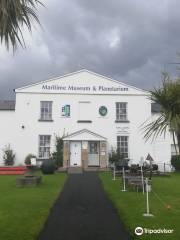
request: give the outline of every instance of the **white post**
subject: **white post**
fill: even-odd
[[[147,213],[149,216],[149,194],[148,196],[149,191],[148,180],[146,177],[146,190],[147,196],[146,194],[147,206]]]
[[[125,171],[123,166],[123,187],[122,191],[128,191],[126,189],[125,176]]]
[[[150,214],[149,209],[149,193],[148,195],[149,190],[148,179],[147,177],[145,181],[146,185],[146,205],[147,209],[146,213],[143,214],[143,216],[147,217],[151,217],[154,215]]]
[[[114,161],[113,172],[113,180],[117,180],[115,179],[116,177],[115,167],[115,163]]]
[[[141,164],[141,173],[142,181],[142,185],[143,195],[144,193],[144,182],[143,169]]]

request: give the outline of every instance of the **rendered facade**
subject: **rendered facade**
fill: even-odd
[[[49,158],[54,149],[56,136],[64,136],[64,167],[75,166],[81,166],[85,168],[96,166],[103,168],[108,167],[108,157],[110,150],[118,148],[121,153],[133,163],[138,163],[148,155],[149,153],[157,163],[170,162],[172,147],[172,140],[170,134],[159,137],[155,142],[144,142],[142,130],[142,124],[151,120],[159,114],[152,111],[152,104],[149,98],[149,93],[146,91],[86,70],[82,70],[64,76],[40,82],[16,89],[16,103],[0,101],[0,163],[3,164],[3,148],[9,143],[16,155],[15,161],[16,165],[20,164],[24,164],[25,157],[30,153],[36,155],[38,162],[41,163],[44,159]]]

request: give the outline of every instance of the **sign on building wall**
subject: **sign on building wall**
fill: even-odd
[[[99,109],[99,114],[102,116],[106,116],[107,114],[107,107],[105,106],[100,106]]]
[[[70,105],[64,105],[62,108],[61,116],[66,117],[70,117]]]
[[[87,148],[88,150],[88,142],[87,141],[83,141],[82,144],[82,149],[86,150]]]
[[[124,127],[116,127],[117,133],[118,134],[129,134],[130,129],[128,128],[130,127],[126,127],[122,126]]]
[[[88,86],[84,85],[84,86],[73,85],[69,85],[51,84],[43,84],[42,86],[42,90],[54,91],[63,92],[71,92],[73,93],[78,92],[80,91],[85,93],[86,92],[90,93],[103,92],[101,93],[110,92],[125,92],[129,90],[128,87],[121,86],[116,84],[116,86],[110,86],[98,85]]]

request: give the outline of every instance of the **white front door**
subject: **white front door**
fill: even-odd
[[[70,165],[73,166],[81,166],[81,142],[71,142],[70,145]]]

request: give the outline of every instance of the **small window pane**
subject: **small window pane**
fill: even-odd
[[[89,142],[89,154],[98,154],[98,143],[96,142]]]
[[[52,102],[50,101],[41,101],[40,112],[40,119],[43,120],[52,120]]]
[[[50,144],[51,136],[49,135],[40,135],[39,138],[39,158],[41,158],[45,159],[50,157]]]
[[[117,149],[118,151],[123,157],[128,158],[128,136],[117,136]]]
[[[124,121],[127,120],[127,103],[125,102],[116,102],[116,120]]]

